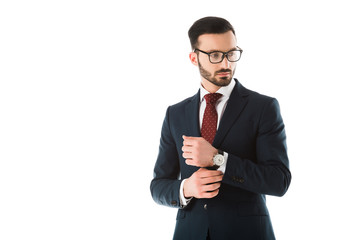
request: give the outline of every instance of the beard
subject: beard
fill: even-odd
[[[235,72],[235,68],[232,72],[231,69],[221,69],[213,73],[215,74],[213,75],[202,66],[199,61],[199,67],[200,75],[207,80],[215,85],[220,87],[227,86],[230,84],[231,80],[232,79]],[[225,72],[230,73],[229,76],[223,77],[218,77],[217,79],[216,75],[219,73],[223,73]]]

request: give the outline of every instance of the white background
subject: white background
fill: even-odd
[[[187,32],[192,23],[202,17],[212,15],[227,18],[235,28],[239,46],[245,50],[237,68],[236,76],[247,88],[278,98],[286,126],[290,161],[293,178],[289,191],[283,198],[268,197],[268,205],[277,239],[359,239],[359,145],[359,71],[360,61],[359,8],[356,1],[345,0],[339,1],[186,1],[73,1],[1,1],[0,6],[0,239],[172,239],[176,210],[155,204],[151,197],[149,187],[157,154],[161,127],[167,106],[177,102],[196,93],[200,81],[198,70],[187,60],[190,47]]]

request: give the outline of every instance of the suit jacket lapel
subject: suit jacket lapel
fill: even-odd
[[[200,89],[197,94],[196,94],[191,98],[189,103],[186,106],[185,111],[185,115],[186,123],[188,131],[187,135],[189,136],[200,137],[201,135],[199,124],[199,109],[200,93]]]
[[[231,94],[229,99],[224,113],[222,117],[214,140],[213,145],[216,149],[220,147],[223,140],[234,123],[246,105],[248,100],[247,97],[249,93],[247,89],[242,86],[236,79],[236,84]]]

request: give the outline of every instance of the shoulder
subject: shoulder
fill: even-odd
[[[274,103],[278,103],[277,102],[276,98],[262,94],[259,93],[254,91],[249,90],[249,101],[250,101],[256,104],[267,105]]]
[[[276,98],[262,94],[259,93],[254,91],[248,90],[249,92],[249,96],[248,103],[251,110],[252,108],[263,122],[268,122],[272,124],[275,122],[279,122],[282,123],[282,119],[281,115],[280,106],[278,101]]]
[[[170,107],[175,108],[179,108],[183,107],[192,102],[195,101],[195,98],[197,94],[193,96],[185,99],[177,103],[170,105]]]
[[[250,109],[251,109],[256,112],[260,113],[268,110],[277,112],[278,110],[279,112],[279,104],[276,98],[266,95],[257,92],[246,88],[238,82],[237,81],[236,89],[237,93],[236,95],[240,96],[242,100],[244,97],[247,104],[249,110]]]
[[[265,95],[249,89],[245,87],[240,83],[237,81],[236,87],[236,91],[238,91],[238,94],[243,97],[247,97],[249,101],[256,103],[267,103],[272,102],[277,100],[273,97]]]
[[[199,97],[200,95],[198,91],[194,96],[189,97],[177,103],[170,105],[169,108],[170,110],[174,110],[178,111],[179,110],[184,109],[191,104],[198,104],[199,102]]]

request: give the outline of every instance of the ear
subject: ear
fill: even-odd
[[[198,66],[198,56],[195,52],[191,52],[189,55],[190,60],[193,65]]]

